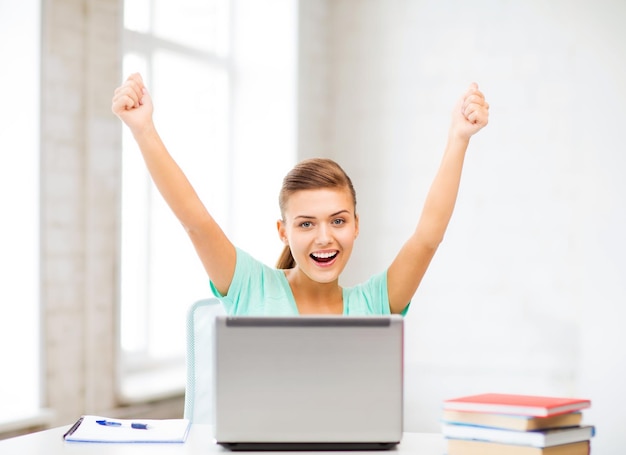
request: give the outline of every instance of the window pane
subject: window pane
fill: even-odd
[[[223,70],[213,68],[208,64],[167,52],[155,52],[153,83],[155,102],[155,118],[163,138],[173,156],[191,181],[194,187],[215,218],[223,225],[227,221],[228,203],[228,160],[228,79]],[[183,352],[185,337],[185,312],[180,310],[194,301],[209,295],[208,279],[185,232],[157,192],[153,190],[150,237],[150,300],[151,308],[149,333],[151,354],[158,357],[164,357]]]
[[[150,30],[151,4],[151,0],[128,0],[124,2],[124,27],[127,29],[139,32],[145,33]]]
[[[147,288],[148,279],[146,264],[149,244],[146,234],[148,230],[149,196],[149,187],[150,181],[140,152],[128,128],[123,128],[122,185],[122,204],[121,289],[121,349],[126,352],[141,352],[147,350],[147,336],[146,323],[148,303]],[[140,72],[149,86],[146,57],[131,53],[124,56],[123,73],[127,75],[133,72]]]
[[[139,151],[130,134],[124,131],[123,180],[122,275],[121,341],[123,352],[147,355],[142,362],[134,363],[138,368],[149,359],[165,359],[184,355],[185,310],[193,301],[209,296],[208,279],[185,232],[150,180]],[[228,201],[226,197],[229,179],[228,144],[229,112],[229,94],[228,75],[225,70],[213,68],[207,63],[166,51],[154,51],[150,72],[146,59],[130,53],[125,59],[125,74],[136,71],[142,72],[155,104],[155,122],[166,145],[216,219],[224,226],[228,221]]]
[[[154,28],[153,33],[158,37],[191,47],[215,53],[221,56],[226,55],[228,51],[229,15],[229,0],[154,0]]]

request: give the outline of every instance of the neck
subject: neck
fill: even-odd
[[[328,283],[321,283],[313,281],[306,275],[299,270],[297,266],[295,268],[285,271],[286,276],[300,314],[343,314],[343,294],[342,289],[338,283],[338,279]]]

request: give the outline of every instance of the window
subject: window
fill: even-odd
[[[155,120],[164,141],[203,199],[212,194],[228,194],[228,180],[230,84],[232,77],[232,64],[228,56],[229,5],[226,0],[188,0],[177,2],[155,0],[125,3],[125,41],[124,74],[140,71],[155,101]],[[123,156],[121,332],[123,386],[123,394],[137,397],[141,389],[149,394],[181,386],[176,379],[182,366],[185,336],[184,306],[208,295],[208,281],[186,235],[150,180],[139,152],[126,128],[123,140]],[[161,370],[160,379],[154,390],[145,389],[150,384],[143,373],[134,390],[133,373],[142,373],[155,368]],[[226,222],[228,214],[223,199],[210,198],[204,202],[211,206],[214,216]],[[172,375],[162,374],[169,369]],[[172,377],[170,384],[163,382]]]
[[[3,368],[0,383],[0,423],[36,414],[41,404],[40,389],[39,282],[39,116],[40,2],[33,0],[11,0],[0,2],[0,59],[3,63],[3,69],[0,73],[0,86],[11,89],[3,91],[3,104],[6,108],[0,110],[0,145],[5,163],[0,169],[0,203],[4,218],[0,224],[0,274],[2,281],[0,288],[0,359]]]
[[[167,147],[217,221],[237,245],[248,248],[260,259],[274,260],[281,249],[258,239],[259,234],[275,236],[277,186],[259,186],[260,181],[281,182],[277,175],[293,164],[295,136],[295,2],[206,0],[143,0],[125,2],[124,76],[137,71],[143,75],[155,103],[155,123]],[[210,296],[208,279],[186,234],[151,182],[136,145],[125,127],[123,141],[121,280],[121,364],[120,391],[123,400],[133,401],[181,391],[184,384],[185,317],[187,308],[195,301]],[[255,223],[263,224],[265,229],[250,229]]]

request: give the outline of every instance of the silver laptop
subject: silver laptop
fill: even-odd
[[[399,315],[361,317],[337,316],[245,317],[220,316],[216,317],[214,386],[215,396],[215,438],[217,443],[232,450],[295,450],[390,449],[400,442],[403,428],[403,319]]]

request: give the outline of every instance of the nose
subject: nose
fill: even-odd
[[[330,233],[329,226],[325,225],[326,224],[322,224],[317,228],[316,243],[319,245],[326,245],[330,243],[332,238]]]

